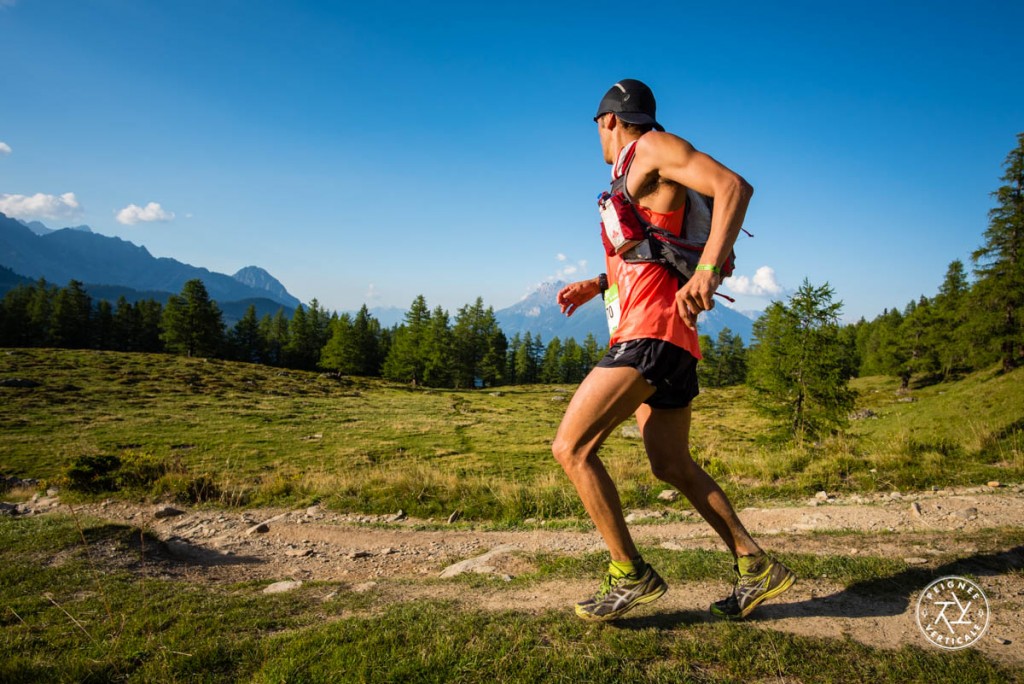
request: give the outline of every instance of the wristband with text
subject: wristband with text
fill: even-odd
[[[721,269],[717,265],[709,264],[699,264],[695,267],[695,271],[711,271],[721,276]]]

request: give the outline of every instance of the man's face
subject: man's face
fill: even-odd
[[[606,113],[596,119],[603,155],[606,163],[612,163],[615,161],[611,157],[610,143],[611,131],[607,126],[609,118],[613,116],[611,113]]]

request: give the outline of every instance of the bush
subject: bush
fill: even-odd
[[[173,470],[181,470],[180,465],[170,463],[165,459],[156,457],[148,453],[130,452],[122,456],[120,469],[117,474],[118,489],[148,488],[162,477]]]
[[[63,478],[68,489],[75,491],[89,493],[95,493],[107,491],[115,491],[118,487],[116,472],[121,467],[121,460],[117,456],[107,455],[83,455],[76,458],[66,469]]]

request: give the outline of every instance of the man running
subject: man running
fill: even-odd
[[[710,606],[714,615],[736,619],[746,617],[758,604],[787,590],[796,578],[784,565],[766,555],[748,533],[719,485],[691,457],[688,446],[692,399],[698,394],[696,362],[700,355],[696,325],[697,314],[714,306],[713,295],[721,283],[721,272],[742,225],[753,189],[743,178],[677,136],[667,133],[656,120],[656,100],[646,84],[629,78],[613,85],[602,99],[595,117],[605,162],[613,165],[613,174],[626,174],[625,193],[646,220],[677,235],[681,234],[687,187],[714,198],[711,233],[695,274],[683,286],[666,267],[653,263],[626,263],[619,255],[606,257],[607,274],[565,286],[556,298],[566,316],[600,293],[604,296],[611,334],[609,352],[585,378],[571,400],[552,445],[553,454],[575,486],[583,504],[610,551],[611,560],[605,580],[595,595],[575,605],[575,611],[582,619],[602,621],[616,619],[635,606],[656,600],[668,590],[665,581],[641,558],[626,525],[616,487],[597,455],[600,446],[618,425],[635,414],[654,476],[680,490],[736,556],[737,581],[731,596]],[[635,140],[631,162],[624,162],[619,155]]]

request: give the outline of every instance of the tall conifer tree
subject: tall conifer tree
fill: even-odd
[[[1024,340],[1022,336],[1022,314],[1024,310],[1024,132],[1017,135],[1017,146],[1008,155],[1004,163],[1003,185],[993,193],[998,205],[989,212],[989,226],[984,235],[985,243],[972,254],[978,279],[975,288],[980,311],[991,313],[983,322],[984,333],[978,341],[990,344],[998,350],[1000,363],[1004,371],[1008,371],[1020,363]]]

